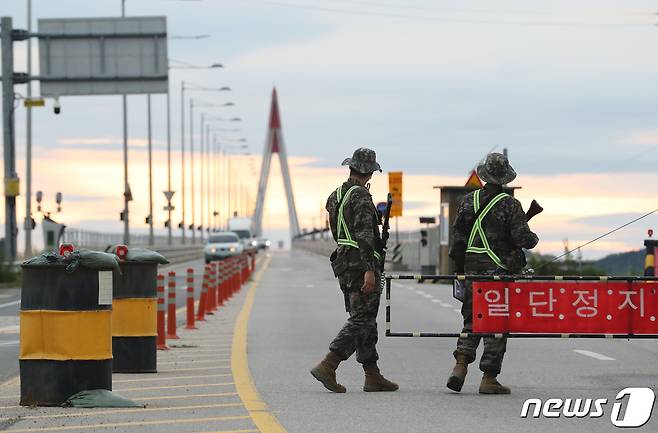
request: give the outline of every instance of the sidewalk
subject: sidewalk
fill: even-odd
[[[178,329],[179,340],[166,340],[170,350],[158,352],[158,374],[113,374],[113,391],[146,406],[145,408],[125,409],[29,408],[16,406],[19,398],[19,382],[15,380],[0,385],[0,431],[17,432],[44,432],[55,431],[78,432],[101,431],[126,432],[148,431],[157,432],[210,432],[217,433],[284,432],[260,398],[252,382],[247,359],[247,327],[256,288],[271,258],[264,257],[253,276],[236,295],[212,316],[206,316],[206,322],[197,323],[198,330]]]

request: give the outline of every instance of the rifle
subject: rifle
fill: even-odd
[[[382,262],[382,270],[385,260],[387,246],[386,245],[390,235],[390,222],[389,224],[390,218],[391,208],[393,203],[392,194],[389,192],[387,196],[387,205],[384,217],[382,229],[382,234],[381,239],[382,241],[380,246],[381,250]]]
[[[531,218],[532,218],[540,213],[544,210],[542,206],[541,207],[537,201],[533,199],[529,208],[527,212],[526,213],[526,218],[528,222]]]

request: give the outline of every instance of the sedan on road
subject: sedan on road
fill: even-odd
[[[222,232],[211,235],[205,245],[204,250],[205,262],[208,263],[214,260],[220,260],[229,257],[242,254],[244,247],[242,243],[236,234],[232,232]]]

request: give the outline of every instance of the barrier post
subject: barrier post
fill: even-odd
[[[200,295],[200,301],[198,306],[196,320],[199,321],[205,321],[205,316],[207,297],[208,273],[207,265],[204,269],[202,288]]]
[[[165,300],[164,279],[164,275],[158,273],[157,278],[157,303],[158,307],[157,316],[157,350],[169,350],[166,344],[165,329]]]
[[[176,333],[176,279],[176,272],[170,271],[168,275],[169,278],[168,283],[168,300],[167,323],[167,339],[179,339]]]
[[[255,272],[256,266],[256,255],[258,254],[253,254],[251,257],[251,267],[252,273]]]
[[[218,262],[217,263],[217,293],[218,307],[224,306],[224,273],[225,261],[223,260]]]
[[[187,279],[186,320],[187,324],[185,329],[198,329],[195,325],[194,302],[194,268],[187,268]]]
[[[216,309],[216,294],[215,290],[216,274],[216,268],[214,262],[209,264],[208,294],[208,309],[206,310],[208,314],[212,314]]]

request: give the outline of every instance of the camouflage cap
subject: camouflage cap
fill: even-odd
[[[376,152],[367,148],[359,148],[354,151],[352,158],[346,158],[341,165],[347,165],[349,166],[358,172],[364,174],[369,174],[377,170],[381,172],[382,170],[379,164],[376,160]]]
[[[517,175],[515,171],[511,166],[506,156],[500,153],[490,153],[484,162],[479,164],[477,171],[478,176],[485,182],[499,185],[503,185],[509,183],[515,179]]]

